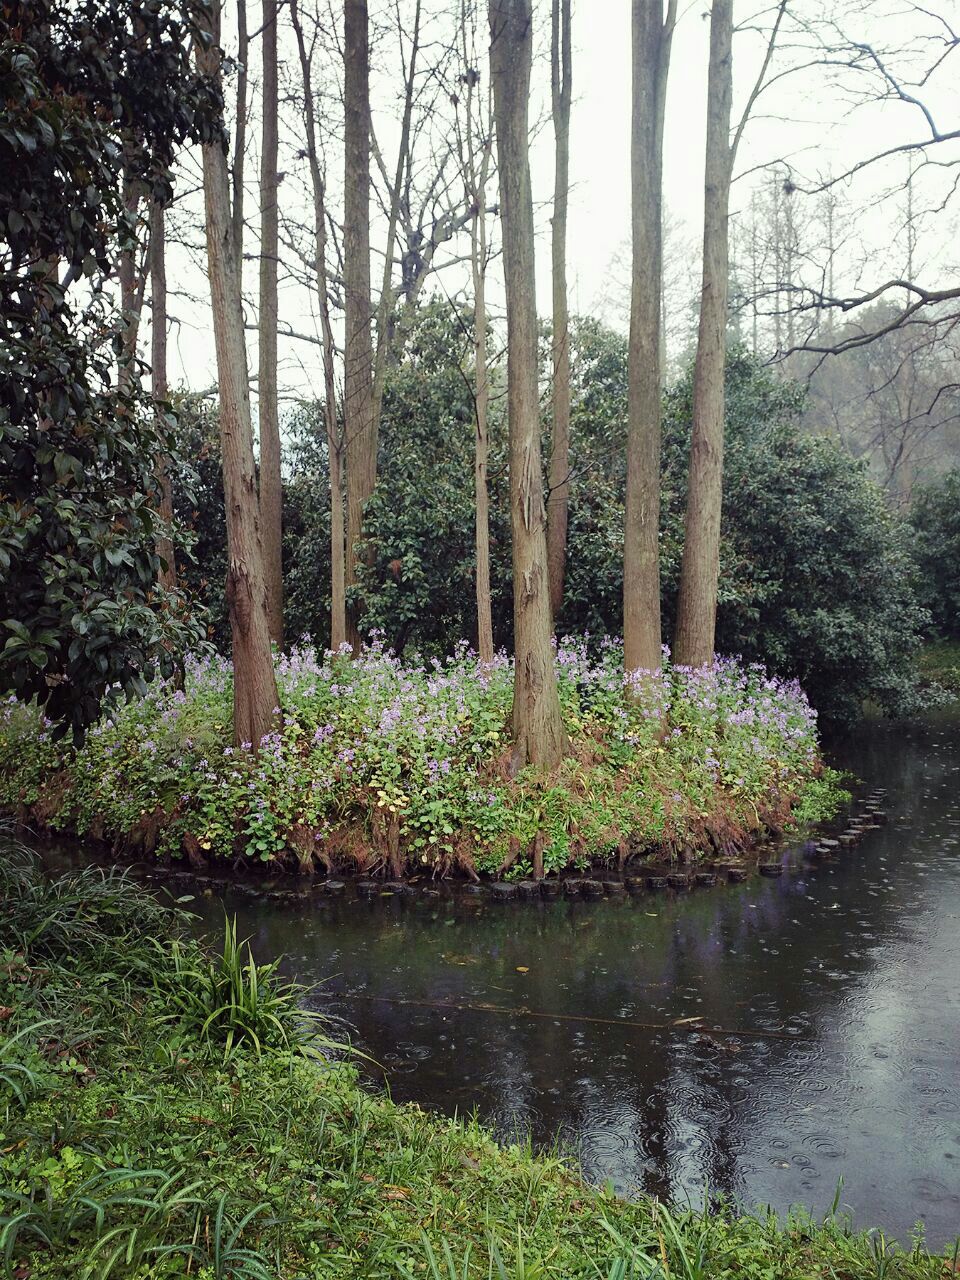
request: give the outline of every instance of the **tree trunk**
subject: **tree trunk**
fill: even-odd
[[[221,442],[228,550],[226,591],[231,628],[234,672],[234,739],[237,746],[248,742],[256,749],[262,737],[273,727],[278,700],[268,626],[246,352],[244,338],[239,255],[234,241],[227,156],[224,145],[218,139],[202,147],[208,267],[219,384]],[[219,7],[211,22],[210,11],[202,9],[211,39],[208,46],[198,45],[198,70],[220,86]]]
[[[477,211],[471,230],[471,259],[474,294],[475,447],[474,464],[475,513],[476,601],[479,658],[486,663],[493,662],[494,652],[492,628],[488,477],[489,431],[488,425],[489,391],[487,360],[487,320],[485,296],[486,250],[485,191],[488,151],[482,160],[477,190]]]
[[[304,90],[304,116],[313,196],[317,289],[322,332],[324,383],[324,417],[327,442],[331,507],[331,627],[330,646],[335,652],[346,640],[344,512],[342,481],[342,441],[339,429],[335,375],[335,352],[330,310],[327,265],[327,239],[324,177],[320,165],[316,131],[315,102],[312,86],[311,67],[296,0],[290,0],[291,19],[297,39]]]
[[[231,182],[232,190],[231,216],[235,251],[242,271],[242,254],[244,223],[244,164],[246,148],[247,104],[249,45],[246,0],[237,0],[236,8],[238,41],[237,70],[236,114]]]
[[[490,0],[491,66],[498,149],[508,342],[508,405],[515,646],[515,680],[512,718],[515,768],[530,763],[547,768],[557,767],[567,747],[559,702],[552,632],[546,557],[545,514],[541,460],[538,379],[538,340],[535,296],[534,227],[528,152],[528,108],[532,47],[532,0]]]
[[[166,401],[168,393],[167,362],[167,294],[165,260],[165,223],[163,207],[157,200],[151,206],[149,246],[152,320],[151,339],[152,395],[159,408]],[[162,563],[159,578],[160,587],[170,591],[176,589],[176,570],[174,546],[169,533],[173,519],[172,487],[166,457],[157,459],[157,475],[160,491],[159,515],[164,528],[157,542],[157,551]]]
[[[670,0],[665,19],[660,1],[633,0],[632,41],[632,69],[633,85],[631,163],[632,187],[632,280],[629,352],[629,409],[624,530],[624,670],[658,671],[661,661],[659,542],[662,366],[662,160],[665,101],[673,28],[676,20],[676,0]]]
[[[459,156],[465,178],[465,204],[470,213],[470,259],[474,298],[473,325],[475,447],[474,452],[475,536],[475,589],[477,624],[477,651],[482,662],[491,663],[494,657],[490,565],[488,464],[489,450],[489,419],[488,324],[485,293],[487,258],[487,189],[493,153],[492,143],[493,113],[491,89],[487,88],[486,112],[479,104],[480,77],[474,68],[476,57],[476,10],[469,0],[461,0],[460,32],[466,89],[464,129],[457,134],[460,147]]]
[[[261,234],[259,292],[259,371],[258,388],[260,457],[259,496],[270,638],[279,646],[283,642],[282,495],[277,373],[278,281],[278,117],[277,0],[263,0],[262,60],[263,64],[260,199]]]
[[[420,47],[421,0],[415,1],[409,57],[406,62],[406,73],[404,85],[404,104],[395,173],[389,194],[386,243],[382,280],[376,315],[376,331],[371,414],[379,425],[388,366],[397,357],[404,337],[398,336],[394,308],[396,297],[392,285],[394,260],[397,248],[397,235],[406,177],[406,193],[408,201],[412,167],[411,131],[418,59]],[[407,308],[412,311],[416,303],[416,295],[407,297]],[[419,281],[415,292],[419,292]]]
[[[551,95],[555,142],[555,176],[552,233],[552,288],[553,292],[552,383],[553,416],[550,465],[547,536],[549,590],[553,619],[557,619],[562,605],[566,554],[569,497],[570,363],[566,265],[567,212],[569,185],[569,138],[572,84],[571,21],[571,0],[552,0]]]
[[[366,0],[345,0],[344,64],[345,150],[345,177],[343,259],[345,307],[344,382],[344,423],[347,507],[345,582],[347,589],[356,583],[363,508],[375,486],[379,424],[373,412],[373,359],[371,333],[370,238],[369,215],[370,181],[370,126],[368,16]],[[355,655],[359,653],[358,607],[347,610],[347,638]]]
[[[732,163],[730,120],[732,88],[732,0],[713,0],[711,19],[706,153],[702,291],[694,379],[692,432],[684,542],[674,652],[676,663],[698,667],[713,661],[718,584],[724,436],[724,395],[725,339],[728,304],[728,213]]]
[[[123,203],[125,218],[125,233],[133,240],[120,250],[118,269],[122,323],[122,330],[118,374],[118,386],[129,391],[139,383],[137,360],[137,346],[141,314],[142,290],[138,289],[136,243],[135,233],[140,205],[140,192],[132,174],[133,154],[136,142],[127,133],[122,144],[125,159],[123,182]]]

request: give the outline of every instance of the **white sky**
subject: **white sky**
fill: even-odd
[[[571,311],[591,313],[604,293],[611,258],[629,235],[630,0],[575,0],[568,265]],[[864,103],[857,97],[871,86],[836,75],[832,84],[822,68],[780,79],[759,102],[741,148],[737,170],[748,175],[734,184],[733,210],[746,205],[760,165],[787,156],[805,178],[844,172],[856,159],[923,134],[925,124],[918,108],[902,102]],[[709,20],[706,0],[682,0],[672,58],[665,139],[664,197],[670,218],[695,247],[700,233]],[[923,14],[908,0],[791,0],[791,12],[804,21],[827,16],[856,38],[896,48],[904,66],[918,40],[920,60],[929,62],[940,19],[960,31],[960,0],[931,1]],[[903,197],[875,203],[886,186],[900,184],[908,169],[902,155],[843,190],[853,206],[872,199],[874,207],[856,215],[856,234],[871,251],[869,283],[904,271]],[[181,325],[170,342],[171,377],[195,388],[212,386],[217,381],[210,322],[204,307],[180,299],[170,304]],[[541,313],[550,315],[549,221],[553,182],[553,134],[548,122],[535,139],[531,159],[538,228],[537,282]],[[281,381],[286,395],[318,394],[321,386],[319,350],[303,343],[281,344]],[[950,208],[929,225],[919,258],[933,275],[923,283],[941,283],[957,274]],[[959,49],[921,92],[943,132],[960,126],[955,62],[960,65]],[[756,76],[765,41],[754,29],[738,33],[734,43],[735,121]],[[548,1],[534,0],[541,31],[531,104],[532,118],[549,102]],[[281,294],[281,318],[295,328],[314,332],[308,297],[288,284]],[[392,116],[400,107],[384,97],[386,77],[373,69],[374,116],[382,145],[389,151]],[[170,275],[199,298],[206,292],[198,261],[173,250]],[[247,213],[256,208],[257,123],[250,122]],[[736,0],[735,17],[744,24],[759,11],[770,24],[763,0]],[[776,74],[800,58],[793,33],[771,67]],[[850,250],[850,283],[865,284],[859,244]],[[342,167],[342,150],[331,138],[328,155],[332,183]],[[946,142],[937,153],[942,159],[960,159],[960,145]],[[256,262],[248,264],[250,297],[256,298]],[[930,171],[930,193],[946,180],[941,169]],[[295,71],[292,37],[280,47]],[[288,182],[281,189],[281,206],[295,194]],[[255,334],[251,333],[251,371],[256,369]],[[496,264],[491,289],[494,302],[499,290]],[[245,248],[256,245],[255,218]],[[372,276],[375,288],[381,271],[375,256]],[[303,207],[305,225],[313,216]],[[280,161],[290,171],[290,155]]]

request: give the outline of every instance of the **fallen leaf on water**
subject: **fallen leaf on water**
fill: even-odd
[[[521,973],[525,973],[529,972],[529,968],[526,966],[516,966],[516,972]]]

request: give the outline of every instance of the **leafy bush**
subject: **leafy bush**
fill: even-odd
[[[382,422],[382,445],[378,485],[365,511],[370,561],[360,569],[358,595],[364,600],[364,625],[384,635],[391,647],[402,654],[407,646],[431,655],[444,656],[461,637],[476,637],[475,606],[474,403],[464,371],[469,368],[469,328],[462,327],[447,305],[425,307],[386,389]],[[490,546],[495,634],[506,644],[512,632],[512,598],[509,590],[510,550],[504,422],[494,374],[488,467],[491,515]]]
[[[364,629],[382,633],[390,647],[401,654],[410,648],[429,656],[445,656],[459,638],[476,635],[474,581],[473,403],[465,377],[464,330],[446,303],[423,307],[404,348],[404,359],[388,373],[381,421],[377,488],[364,513],[369,563],[361,564],[357,594],[364,599]],[[285,425],[290,476],[284,486],[284,561],[285,623],[289,635],[329,635],[329,474],[322,405],[302,404],[290,414]],[[491,542],[494,622],[497,638],[506,645],[512,626],[504,433],[499,402],[494,396],[490,417]]]
[[[688,845],[703,848],[709,827],[717,840],[741,838],[763,826],[763,815],[779,823],[820,768],[813,713],[797,684],[768,678],[762,668],[723,660],[700,672],[670,667],[640,684],[624,678],[621,647],[606,641],[593,658],[583,642],[563,642],[556,653],[561,702],[572,745],[570,756],[554,775],[529,768],[511,777],[509,723],[513,681],[512,663],[503,653],[488,667],[462,644],[446,663],[407,666],[376,643],[356,662],[301,646],[277,663],[283,722],[254,749],[230,747],[232,672],[226,660],[214,656],[189,664],[185,689],[162,683],[94,728],[80,750],[65,749],[44,784],[37,780],[35,758],[20,742],[31,735],[29,708],[0,719],[0,803],[11,809],[36,794],[34,809],[51,825],[166,854],[285,862],[444,874],[453,869],[530,873],[529,850],[539,836],[548,870],[645,851],[671,856]]]
[[[913,696],[912,656],[926,618],[914,592],[909,530],[887,507],[880,490],[834,440],[801,431],[802,389],[776,378],[740,350],[733,350],[727,368],[726,468],[717,648],[763,664],[781,676],[797,676],[824,717],[851,720],[867,698],[893,714],[910,709]],[[405,356],[388,380],[381,437],[378,486],[365,514],[371,561],[361,571],[366,626],[380,631],[394,650],[443,657],[461,636],[475,636],[472,408],[461,370],[462,333],[448,307],[424,307]],[[571,500],[566,584],[558,631],[597,639],[621,632],[627,378],[627,340],[595,321],[580,319],[572,328]],[[317,406],[302,406],[291,419],[290,479],[285,486],[285,580],[288,633],[326,636],[329,623],[329,500],[324,433]],[[665,393],[661,537],[664,637],[671,633],[681,560],[691,412],[691,378],[687,374]],[[491,492],[492,596],[495,639],[509,649],[513,637],[508,518],[502,423],[495,410],[492,423]],[[944,531],[957,526],[948,491],[929,520],[941,585],[931,590],[950,608],[950,576],[960,559]],[[205,569],[222,555],[222,515],[200,507],[197,523]],[[217,610],[221,573],[212,574],[209,604]],[[211,485],[205,503],[219,503]]]
[[[135,220],[124,206],[129,196],[166,203],[172,192],[170,170],[179,143],[214,136],[219,105],[212,88],[193,72],[185,31],[196,28],[190,6],[167,0],[134,9],[113,0],[109,3],[20,5],[0,11],[0,87],[5,116],[0,140],[0,484],[0,688],[43,702],[58,727],[81,735],[109,699],[139,694],[156,669],[170,675],[181,651],[198,643],[196,624],[178,593],[159,590],[157,460],[176,450],[176,419],[141,393],[132,369],[117,377],[126,322],[110,304],[109,280],[122,250],[135,251]]]
[[[168,464],[173,496],[175,518],[190,539],[190,554],[178,556],[177,565],[178,582],[188,597],[203,606],[199,611],[208,638],[222,651],[228,652],[231,639],[225,588],[227,564],[226,523],[217,406],[204,398],[180,393],[174,401],[178,422],[178,450]]]
[[[797,677],[822,716],[846,722],[857,717],[866,698],[895,715],[915,706],[914,659],[925,617],[913,590],[909,530],[887,505],[882,489],[869,479],[864,465],[851,459],[834,439],[801,434],[795,419],[801,396],[795,386],[776,382],[748,356],[732,353],[729,364],[721,595],[717,647]],[[666,473],[682,477],[670,494],[663,523],[667,545],[681,543],[685,479],[680,463],[686,455],[691,406],[688,382],[668,396]],[[679,571],[678,559],[668,554],[665,580],[668,610]]]
[[[915,701],[913,659],[925,617],[913,590],[909,530],[888,508],[880,490],[834,440],[801,433],[798,415],[804,398],[798,385],[776,380],[747,354],[731,351],[727,369],[725,476],[717,630],[717,649],[763,663],[777,674],[796,676],[823,717],[851,721],[868,698],[893,715],[912,708]],[[619,387],[626,385],[626,345],[616,334],[580,331],[598,352],[595,367],[603,370],[601,385],[592,398],[598,417],[580,419],[577,466],[583,474],[572,501],[567,585],[561,623],[572,630],[611,633],[621,617],[625,415]],[[689,373],[665,395],[661,533],[662,616],[666,635],[672,630],[680,571],[693,387]]]
[[[158,968],[153,981],[163,1011],[159,1020],[174,1025],[179,1033],[194,1039],[227,1061],[237,1052],[252,1048],[257,1054],[274,1047],[305,1047],[316,1035],[315,1016],[299,1010],[299,1002],[307,991],[300,984],[282,981],[278,975],[279,959],[257,965],[248,943],[238,941],[235,920],[226,919],[222,952],[218,955],[175,940],[157,941]]]
[[[953,471],[936,483],[915,490],[909,518],[915,532],[915,553],[918,567],[917,588],[921,602],[928,609],[933,626],[939,635],[951,639],[960,638],[960,471]]]

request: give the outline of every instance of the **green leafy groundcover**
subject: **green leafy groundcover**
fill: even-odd
[[[531,847],[543,847],[546,871],[651,852],[662,856],[723,846],[799,817],[828,817],[843,795],[819,758],[815,714],[797,684],[768,677],[762,667],[719,658],[708,668],[691,670],[665,664],[659,672],[624,676],[621,646],[606,642],[593,657],[583,642],[564,641],[557,647],[557,670],[571,753],[560,769],[546,776],[529,767],[512,777],[509,726],[513,678],[512,661],[503,655],[485,665],[463,644],[448,661],[406,666],[375,642],[356,662],[303,645],[278,660],[277,728],[256,745],[231,746],[232,670],[217,655],[189,663],[183,690],[163,680],[95,726],[79,750],[58,741],[36,707],[11,700],[0,707],[0,806],[57,829],[112,840],[116,848],[198,859],[244,858],[252,862],[402,873],[531,873]]]
[[[300,989],[280,983],[273,966],[258,967],[229,927],[221,955],[184,938],[183,919],[120,874],[86,870],[49,880],[6,840],[0,859],[0,1274],[32,1280],[153,1280],[190,1275],[200,1280],[379,1280],[577,1280],[815,1277],[935,1280],[957,1260],[930,1256],[919,1241],[906,1253],[874,1233],[855,1234],[842,1218],[743,1216],[717,1205],[697,1211],[671,1209],[649,1200],[629,1203],[584,1184],[569,1163],[522,1146],[499,1147],[479,1123],[435,1117],[364,1088],[355,1067],[334,1060],[329,1044],[299,1010]]]

